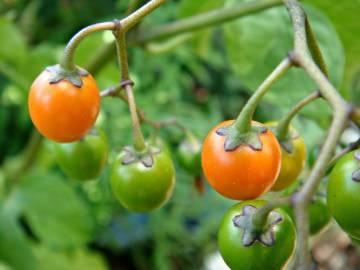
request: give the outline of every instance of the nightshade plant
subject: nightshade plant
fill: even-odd
[[[273,267],[280,269],[287,263],[295,249],[295,269],[310,269],[310,260],[308,244],[309,234],[309,224],[308,209],[329,165],[359,145],[353,145],[334,158],[335,149],[344,130],[350,121],[360,127],[360,110],[344,99],[329,81],[327,68],[310,23],[304,10],[297,0],[283,0],[293,25],[294,42],[292,50],[283,52],[284,58],[264,80],[249,99],[236,119],[223,122],[212,129],[203,144],[201,160],[203,171],[211,186],[223,196],[243,202],[230,209],[223,220],[219,236],[220,250],[226,262],[236,270],[251,269],[251,262],[247,265],[243,264],[243,257],[256,261],[258,269],[263,269],[268,261],[274,258],[273,253],[279,255],[279,259]],[[134,83],[129,74],[127,44],[141,44],[182,34],[174,43],[186,42],[189,38],[185,33],[218,24],[281,4],[280,0],[256,0],[222,8],[162,26],[141,34],[125,35],[146,16],[166,2],[165,0],[152,0],[138,9],[138,1],[132,1],[128,16],[122,19],[90,25],[79,31],[69,42],[59,64],[48,68],[36,79],[29,96],[29,109],[32,120],[42,135],[56,142],[66,143],[83,140],[94,124],[99,111],[99,98],[112,97],[121,99],[128,104],[132,123],[133,144],[123,148],[114,162],[111,172],[111,185],[116,197],[125,208],[138,212],[148,212],[165,204],[172,194],[175,183],[175,172],[173,163],[163,145],[150,139],[145,140],[141,128],[142,123],[149,124],[154,130],[173,125],[177,127],[196,144],[196,157],[184,161],[186,170],[194,172],[194,176],[199,176],[199,144],[182,125],[175,121],[156,122],[150,119],[136,106],[133,89]],[[271,190],[280,191],[292,184],[299,175],[305,164],[306,150],[300,134],[290,126],[291,121],[303,107],[320,98],[329,104],[333,112],[333,119],[326,138],[316,161],[303,185],[289,196],[266,201],[254,200]],[[75,65],[74,60],[77,48],[86,37],[98,31],[113,31],[120,70],[120,83],[99,93],[95,81],[87,71]],[[302,68],[317,86],[316,90],[297,104],[277,123],[262,124],[253,120],[255,110],[265,94],[292,68]],[[35,132],[27,150],[28,154],[16,170],[11,171],[8,177],[16,180],[18,171],[23,171],[30,163],[42,139]],[[352,185],[359,185],[357,170],[360,164],[351,155],[353,175]],[[296,231],[289,216],[280,208],[285,205],[292,207]],[[101,62],[100,58],[94,60],[88,69],[94,71]],[[357,239],[359,228],[350,228],[350,235]],[[282,241],[289,247],[285,252],[277,250]],[[288,238],[277,229],[283,225],[283,231],[291,234]],[[181,155],[186,156],[187,147],[181,145]],[[291,163],[289,172],[285,170],[285,163]],[[346,232],[348,226],[340,223]],[[331,196],[336,189],[331,187]],[[336,212],[331,205],[330,212]]]

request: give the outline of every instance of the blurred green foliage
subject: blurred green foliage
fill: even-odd
[[[235,202],[223,198],[208,187],[205,195],[200,196],[194,188],[193,177],[185,172],[174,157],[177,167],[177,182],[174,196],[166,206],[148,215],[132,214],[123,209],[114,199],[109,186],[109,165],[98,180],[85,183],[79,183],[65,177],[54,162],[51,142],[45,141],[30,168],[10,185],[5,177],[8,168],[20,158],[33,129],[27,111],[27,94],[32,81],[46,66],[55,64],[59,59],[65,44],[79,28],[95,22],[121,18],[129,1],[97,0],[92,1],[42,0],[2,0],[0,4],[0,173],[0,269],[60,269],[201,269],[205,255],[216,250],[215,238],[222,212]],[[221,26],[196,32],[189,41],[168,52],[153,54],[141,46],[129,49],[130,72],[135,82],[137,102],[148,118],[158,121],[175,118],[200,138],[204,138],[210,128],[221,120],[235,117],[249,96],[292,46],[292,28],[284,7],[277,7]],[[355,97],[354,102],[359,103],[360,97],[355,91],[358,87],[360,37],[357,33],[358,26],[359,2],[355,0],[341,1],[307,1],[305,7],[330,71],[330,79],[346,98]],[[300,99],[316,88],[302,70],[294,69],[270,91],[257,110],[256,119],[262,121],[277,119]],[[123,146],[131,143],[131,125],[127,106],[118,99],[104,98],[98,124],[107,134],[111,151],[109,164]],[[140,27],[147,28],[237,2],[233,0],[178,1],[172,0],[149,16]],[[324,102],[319,100],[304,110],[294,124],[304,137],[309,150],[321,144],[332,113]],[[103,44],[111,42],[111,33],[98,33],[86,38],[77,51],[76,63],[85,67]],[[114,85],[120,80],[115,57],[94,75],[101,89]],[[161,130],[160,135],[173,153],[183,135],[174,127]],[[145,136],[151,136],[151,128],[144,126]]]

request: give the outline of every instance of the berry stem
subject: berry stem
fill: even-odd
[[[252,218],[252,222],[253,230],[257,232],[263,232],[266,225],[268,216],[271,211],[281,206],[289,204],[291,202],[289,197],[285,197],[287,198],[278,198],[271,201],[266,204],[257,210],[255,214],[254,214]]]
[[[292,63],[289,57],[286,57],[273,71],[265,80],[254,93],[245,105],[241,111],[234,124],[236,128],[239,133],[248,133],[251,129],[251,122],[255,111],[257,106],[261,99],[264,95],[271,87],[278,80],[292,67]]]
[[[320,97],[320,95],[318,91],[316,91],[306,97],[294,106],[279,122],[276,128],[276,135],[277,139],[281,142],[286,140],[289,130],[291,121],[298,113],[301,109],[313,101]]]
[[[116,24],[117,26],[113,33],[116,40],[116,44],[118,60],[121,70],[121,82],[126,92],[132,121],[133,137],[134,148],[140,152],[144,150],[146,146],[144,138],[141,129],[138,115],[137,110],[135,99],[133,92],[133,83],[130,78],[128,65],[128,61],[126,47],[126,43],[125,34],[120,23],[119,20]]]
[[[76,67],[74,61],[75,52],[78,46],[84,38],[93,33],[105,30],[115,30],[117,26],[115,22],[103,22],[101,23],[97,23],[86,27],[82,29],[72,37],[66,47],[62,58],[60,62],[61,67],[69,71],[75,71]],[[121,20],[121,23],[123,31],[126,32],[138,23],[141,19],[154,10],[167,0],[152,0],[128,16]]]
[[[73,71],[77,68],[76,67],[74,63],[74,58],[76,49],[81,42],[84,38],[92,33],[104,30],[112,30],[116,27],[114,22],[102,22],[104,23],[99,23],[88,26],[84,28],[74,35],[69,42],[65,48],[62,58],[60,62],[61,67],[69,71]]]

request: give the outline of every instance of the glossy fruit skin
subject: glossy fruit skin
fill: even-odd
[[[49,71],[45,70],[35,79],[31,87],[28,100],[29,113],[33,123],[42,135],[51,140],[58,142],[70,142],[79,140],[88,133],[93,126],[96,120],[99,111],[100,101],[99,91],[95,81],[91,75],[81,77],[83,84],[81,88],[77,87],[65,79],[57,83],[50,84],[48,80],[51,75]]]
[[[331,216],[329,212],[327,207],[325,198],[317,196],[316,195],[315,200],[313,200],[310,204],[308,210],[309,215],[310,235],[315,235],[322,231],[330,221],[331,220]],[[291,216],[293,220],[295,220],[294,211],[292,210],[294,209],[289,206],[283,206],[282,208]]]
[[[183,168],[189,173],[195,176],[199,176],[202,174],[201,159],[201,141],[197,140],[193,142],[189,142],[188,140],[183,140],[180,144],[177,150],[177,153],[179,161]]]
[[[258,197],[265,193],[271,188],[279,174],[281,165],[281,151],[280,146],[275,136],[269,129],[264,133],[260,135],[260,139],[263,145],[262,151],[257,151],[252,149],[246,145],[241,145],[236,149],[232,151],[224,151],[224,144],[225,137],[217,134],[216,130],[221,127],[230,125],[235,121],[229,120],[219,124],[212,129],[207,136],[203,144],[202,153],[202,165],[203,171],[210,185],[219,193],[228,198],[238,200],[244,200],[253,199]]]
[[[344,231],[354,238],[360,239],[360,182],[354,181],[352,178],[352,173],[360,168],[360,163],[354,157],[355,150],[341,157],[331,172],[327,189],[327,200],[329,211],[336,221]]]
[[[292,139],[293,147],[293,151],[290,153],[281,146],[281,157],[282,155],[281,168],[280,173],[275,183],[270,190],[276,191],[280,191],[288,187],[297,180],[297,178],[300,174],[305,165],[306,159],[306,147],[305,143],[303,139],[293,127],[291,127],[290,131]],[[275,126],[278,124],[275,122],[271,122],[266,124],[268,126]]]
[[[242,210],[245,205],[251,205],[259,208],[264,205],[267,201],[258,200],[246,201],[237,204],[230,208],[225,214],[222,220],[218,234],[218,247],[221,255],[228,266],[233,270],[281,270],[295,251],[296,233],[294,225],[291,219],[285,211],[281,209],[274,209],[282,216],[283,220],[274,226],[275,244],[269,247],[264,245],[257,240],[250,246],[246,247],[242,243],[243,230],[234,226],[233,221],[234,216],[241,214]]]
[[[107,139],[105,135],[102,131],[96,130],[97,131],[88,133],[84,138],[79,141],[68,143],[58,144],[54,144],[55,156],[58,163],[63,172],[69,177],[78,180],[89,180],[94,179],[100,176],[107,161],[108,153],[108,148]]]
[[[142,162],[137,162],[126,165],[122,164],[122,159],[125,154],[124,150],[121,152],[113,164],[111,174],[111,184],[114,195],[123,206],[129,210],[136,212],[148,212],[160,207],[168,201],[172,194],[175,184],[175,171],[173,163],[169,155],[163,149],[159,154],[153,155],[154,162],[152,167],[146,167]]]

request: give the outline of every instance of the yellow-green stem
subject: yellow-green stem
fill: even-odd
[[[138,116],[136,104],[132,86],[133,84],[130,78],[128,66],[128,60],[127,56],[125,34],[119,21],[117,27],[114,31],[114,35],[116,40],[116,44],[118,60],[120,66],[121,72],[121,82],[124,86],[126,92],[132,121],[133,137],[134,148],[138,151],[143,151],[146,147],[144,138],[142,133]]]
[[[286,198],[278,198],[271,201],[266,204],[257,210],[252,218],[252,223],[254,230],[258,232],[262,232],[267,222],[267,219],[270,212],[276,208],[277,208],[284,205],[290,204],[290,198],[288,197]]]
[[[278,140],[280,141],[284,141],[288,138],[287,137],[292,119],[296,116],[301,109],[313,101],[320,97],[319,93],[318,91],[313,93],[306,97],[294,106],[279,122],[276,128],[276,133],[275,131]]]
[[[70,71],[74,71],[76,67],[74,63],[74,58],[76,49],[83,39],[89,35],[95,32],[106,30],[114,30],[116,27],[116,23],[112,22],[104,22],[91,25],[84,28],[74,35],[67,45],[62,58],[60,64],[63,68]],[[128,16],[121,20],[121,23],[123,31],[126,32],[134,26],[145,16],[150,13],[166,1],[167,0],[152,0]]]
[[[257,106],[261,99],[276,81],[277,81],[291,68],[292,64],[291,60],[287,56],[273,71],[265,80],[260,86],[254,93],[241,111],[239,115],[234,124],[239,133],[246,133],[250,131],[252,118]]]

